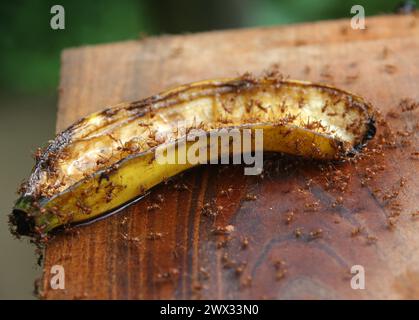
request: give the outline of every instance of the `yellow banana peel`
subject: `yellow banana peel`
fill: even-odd
[[[211,163],[224,156],[232,156],[245,151],[235,151],[232,145],[231,132],[236,132],[242,139],[249,130],[253,141],[248,151],[256,152],[255,133],[261,129],[263,133],[263,142],[259,149],[318,159],[337,159],[355,154],[375,133],[373,111],[371,105],[358,96],[330,86],[273,77],[255,78],[244,76],[239,78],[202,81],[169,90],[141,101],[121,104],[90,115],[80,120],[58,135],[37,157],[36,164],[16,203],[10,218],[14,232],[20,235],[32,235],[44,240],[51,231],[58,227],[86,222],[103,216],[139,198],[155,185],[197,164],[189,159],[172,163],[158,161],[156,154],[161,150],[172,150],[175,159],[184,159],[186,154],[195,153],[197,147],[187,138],[189,131],[199,129],[200,147],[218,151],[216,158],[203,150],[200,155]],[[211,138],[216,131],[220,139],[227,136],[227,149]]]

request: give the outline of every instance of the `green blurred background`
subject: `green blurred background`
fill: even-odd
[[[0,169],[0,298],[34,299],[32,294],[34,280],[40,276],[40,268],[36,266],[35,248],[26,240],[15,240],[8,231],[7,216],[16,197],[15,191],[20,182],[28,175],[33,164],[31,153],[54,135],[60,60],[60,53],[62,48],[138,38],[142,34],[148,35],[205,31],[219,29],[295,23],[309,21],[350,17],[350,8],[356,4],[364,5],[366,16],[393,12],[401,1],[370,0],[366,1],[334,0],[295,0],[291,1],[269,0],[213,0],[209,1],[187,0],[123,0],[119,1],[105,0],[92,1],[80,0],[62,1],[19,0],[4,2],[0,6],[0,26],[2,33],[0,37],[0,144],[1,148]],[[65,7],[65,30],[51,30],[50,25],[50,9],[55,3]]]

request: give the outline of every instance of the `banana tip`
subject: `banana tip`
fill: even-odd
[[[16,203],[15,207],[13,208],[12,212],[9,216],[9,221],[12,233],[17,236],[29,236],[34,235],[35,231],[35,220],[33,216],[29,212],[28,208],[32,200],[27,197],[21,197]]]

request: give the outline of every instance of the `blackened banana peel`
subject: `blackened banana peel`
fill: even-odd
[[[83,118],[58,135],[37,157],[36,164],[28,181],[25,185],[11,215],[12,230],[17,234],[33,236],[45,240],[49,232],[60,226],[81,223],[98,218],[141,196],[151,187],[195,165],[188,162],[184,164],[159,164],[155,157],[157,147],[179,141],[179,122],[183,120],[185,132],[198,127],[208,133],[221,128],[234,128],[242,132],[243,128],[263,128],[263,150],[284,153],[318,159],[337,159],[355,154],[375,134],[374,117],[371,105],[358,96],[330,86],[273,77],[255,78],[244,76],[240,78],[203,81],[179,87],[137,102],[121,104]]]

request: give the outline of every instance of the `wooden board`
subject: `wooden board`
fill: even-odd
[[[280,157],[267,158],[264,177],[244,177],[242,166],[205,166],[191,170],[171,183],[159,186],[146,198],[115,216],[58,236],[48,244],[45,258],[42,297],[49,299],[65,298],[70,299],[133,299],[308,298],[419,298],[419,224],[410,214],[416,211],[419,192],[417,179],[418,161],[412,159],[411,153],[417,150],[417,113],[407,112],[389,121],[394,130],[409,130],[415,132],[408,138],[413,144],[393,149],[385,149],[377,159],[360,161],[357,165],[348,163],[337,166],[348,185],[344,194],[326,188],[327,177],[316,166]],[[334,21],[291,26],[224,31],[192,35],[165,36],[112,44],[64,50],[62,62],[57,130],[61,130],[80,117],[109,105],[128,100],[138,100],[171,86],[214,77],[233,76],[248,71],[257,73],[275,66],[292,78],[331,83],[364,96],[384,113],[397,107],[401,98],[419,99],[419,22],[416,16],[381,16],[367,19],[367,30],[351,30],[349,20]],[[349,269],[354,265],[363,265],[366,275],[366,290],[351,290]],[[51,265],[63,265],[66,273],[65,290],[52,290],[49,285]],[[229,236],[213,234],[214,228],[233,224],[234,230]],[[395,201],[401,203],[396,225],[389,228],[389,217],[394,214]],[[208,202],[218,213],[215,219],[203,215],[202,208]],[[164,200],[160,209],[150,211],[146,208],[157,199],[159,194]],[[367,166],[376,171],[372,180],[362,187]],[[148,239],[151,232],[161,233],[162,237],[156,241]],[[394,199],[386,199],[397,188],[399,195]],[[257,196],[255,201],[245,200],[248,194]],[[291,211],[295,212],[293,218],[287,221]],[[354,236],[356,228],[363,230]]]

